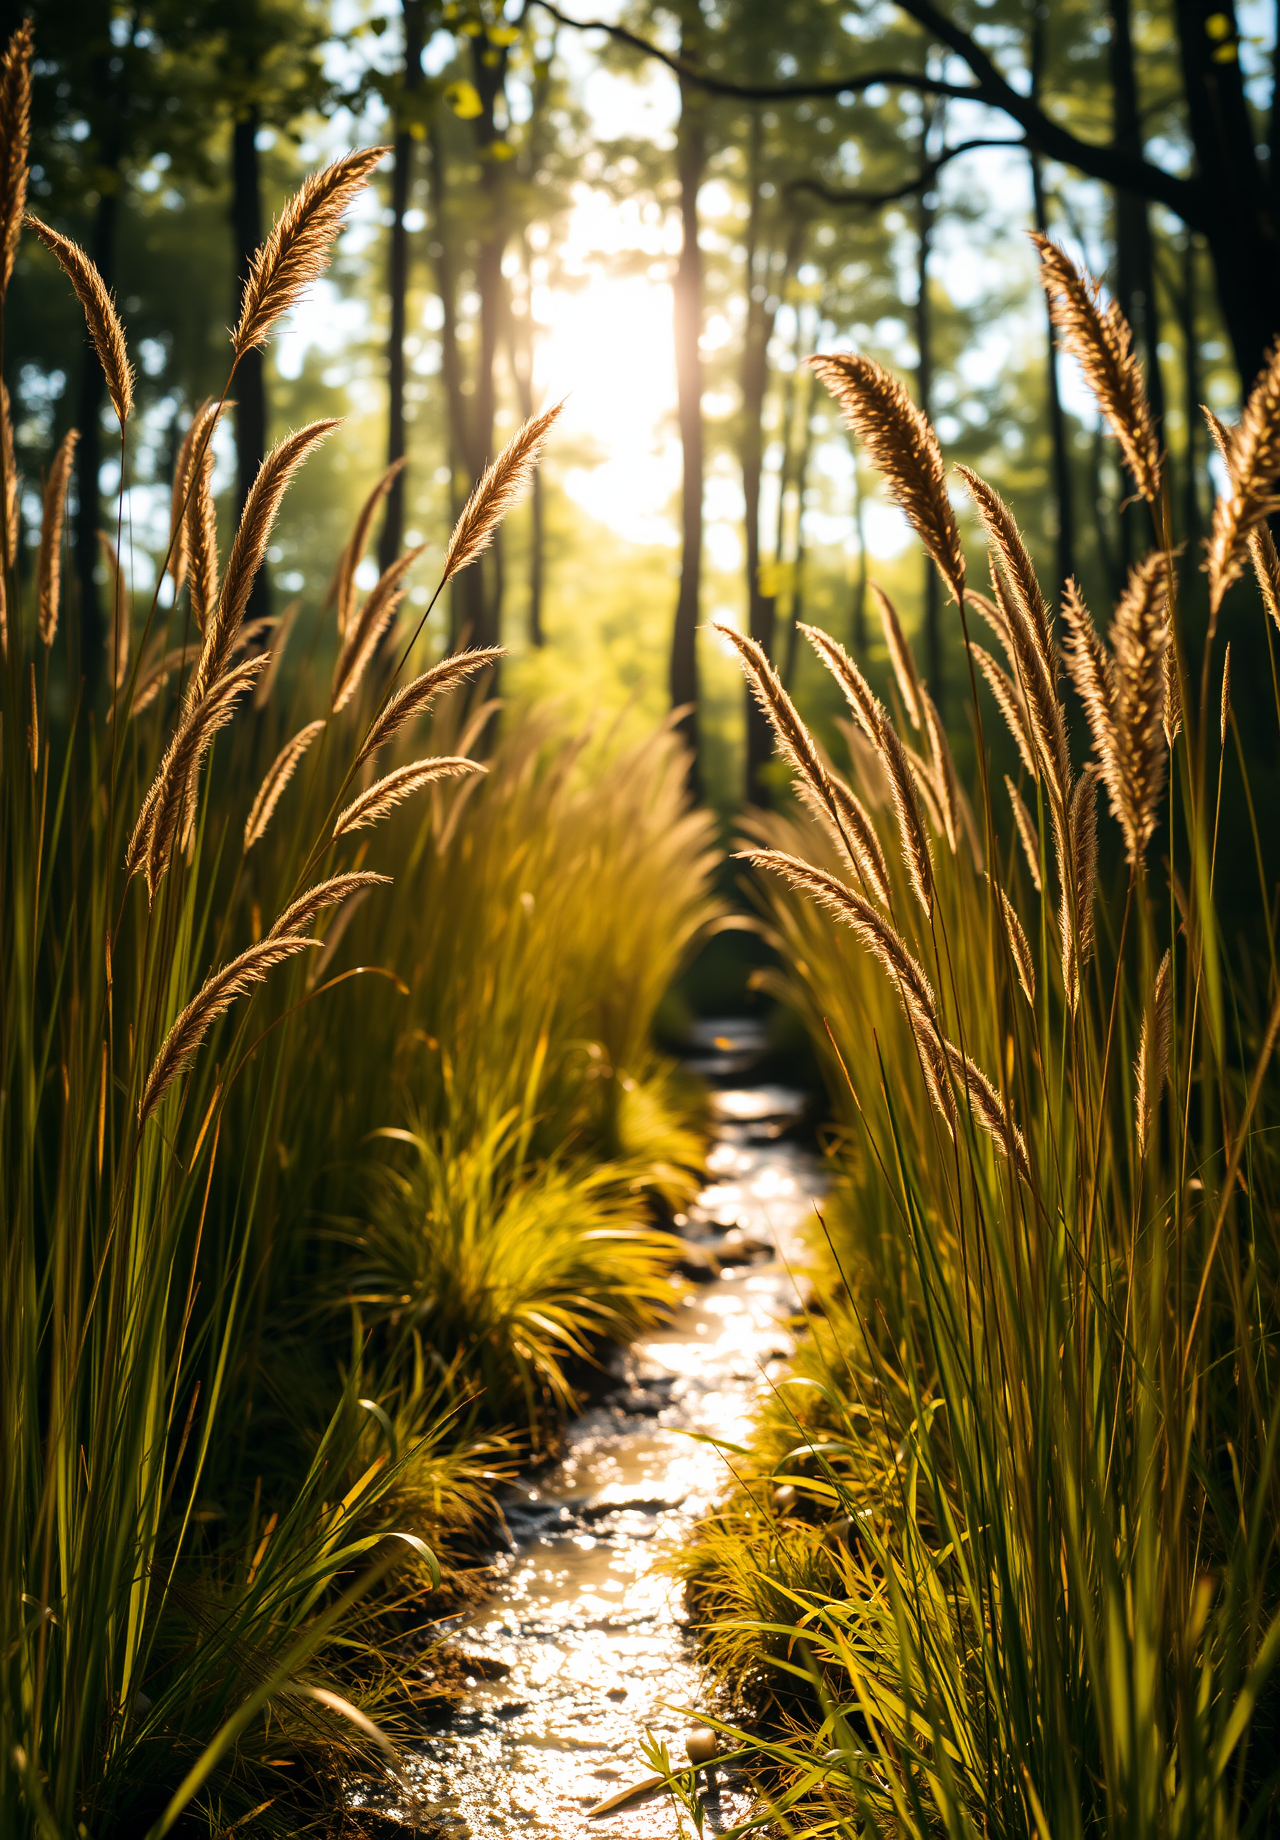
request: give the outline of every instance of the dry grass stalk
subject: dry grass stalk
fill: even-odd
[[[29,660],[29,705],[27,737],[33,777],[38,773],[39,761],[39,720],[34,660]]]
[[[957,603],[963,598],[965,570],[964,556],[954,512],[946,488],[944,468],[934,429],[900,383],[874,361],[860,355],[844,353],[811,357],[809,363],[841,407],[848,425],[857,433],[875,466],[886,478],[892,495],[916,530]]]
[[[497,662],[505,653],[502,647],[472,649],[443,659],[413,680],[390,698],[372,725],[355,762],[357,767],[391,739],[404,725],[425,713],[438,695],[464,681],[476,672]]]
[[[797,629],[812,645],[819,658],[837,681],[859,726],[878,751],[882,706],[859,668],[842,646],[823,630],[801,622]]]
[[[1143,1014],[1138,1055],[1135,1061],[1135,1120],[1139,1154],[1144,1157],[1167,1073],[1172,1015],[1172,969],[1170,952],[1166,950],[1159,966],[1149,1002]]]
[[[83,249],[35,217],[28,216],[26,220],[60,263],[71,282],[83,309],[90,337],[103,371],[112,405],[122,429],[130,414],[133,406],[133,371],[128,358],[123,330],[112,297],[96,267]]]
[[[98,530],[97,538],[111,589],[111,617],[107,640],[108,650],[112,665],[112,684],[117,696],[127,680],[131,635],[123,573],[114,543],[105,531]]]
[[[1211,533],[1207,546],[1206,568],[1209,578],[1211,611],[1216,615],[1227,589],[1242,571],[1251,533],[1280,508],[1277,484],[1280,479],[1280,341],[1275,342],[1247,400],[1239,425],[1227,432],[1215,417],[1208,418],[1227,468],[1230,489],[1215,501]]]
[[[145,653],[140,666],[129,710],[130,719],[140,714],[156,700],[164,686],[175,672],[182,670],[199,658],[200,646],[195,643],[165,650],[162,637]]]
[[[1024,852],[1033,884],[1038,894],[1043,892],[1038,834],[1019,792],[1011,778],[1006,774],[1005,783],[1013,812],[1016,826]]]
[[[350,701],[407,591],[403,584],[409,571],[427,546],[421,545],[397,558],[382,574],[349,627],[335,667],[331,696],[331,708],[336,714]]]
[[[1076,581],[1072,578],[1066,585],[1063,601],[1063,615],[1067,636],[1063,649],[1068,671],[1086,714],[1099,762],[1115,759],[1114,710],[1115,691],[1112,664]]]
[[[892,892],[887,865],[874,824],[862,801],[838,775],[831,773],[829,777],[830,788],[839,816],[838,824],[827,823],[839,843],[843,843],[864,884],[886,908],[892,906]]]
[[[168,572],[172,580],[175,595],[180,591],[186,577],[189,558],[188,517],[187,513],[188,499],[193,487],[193,470],[198,456],[203,460],[202,440],[216,406],[213,399],[207,398],[195,411],[184,434],[175,463],[171,488],[171,503]]]
[[[1060,334],[1062,347],[1074,356],[1118,443],[1138,490],[1152,507],[1159,502],[1161,459],[1158,436],[1153,421],[1129,325],[1114,302],[1103,302],[1099,285],[1086,271],[1078,270],[1063,250],[1042,234],[1031,236],[1041,256],[1041,280],[1049,302],[1051,317]]]
[[[354,605],[356,592],[355,576],[364,555],[376,511],[405,465],[407,457],[401,457],[386,468],[361,507],[350,539],[341,552],[326,599],[336,604],[337,633],[340,639],[345,636]]]
[[[996,885],[1009,948],[1019,981],[1029,1005],[1034,1009],[1036,984],[1034,962],[1026,935],[1016,910],[1004,889]]]
[[[758,642],[727,623],[712,621],[712,629],[736,649],[756,700],[773,728],[779,749],[792,771],[802,796],[830,816],[832,811],[829,775],[810,734],[765,652]]]
[[[27,192],[30,134],[32,26],[28,18],[17,27],[0,58],[0,301],[4,298],[11,277],[24,216]]]
[[[276,620],[273,632],[270,662],[267,669],[257,683],[254,694],[254,709],[264,708],[270,699],[292,630],[302,607],[301,596],[288,603]]]
[[[187,434],[191,440],[190,477],[185,495],[184,532],[183,540],[191,611],[199,632],[204,635],[212,620],[218,597],[218,555],[216,510],[213,491],[214,454],[213,447],[213,428],[219,413],[218,405],[209,402],[197,413]]]
[[[562,401],[524,424],[479,479],[458,518],[445,555],[442,585],[479,556],[489,545],[505,513],[523,493],[538,462],[543,445],[563,406]]]
[[[1264,522],[1249,533],[1248,547],[1257,582],[1267,610],[1276,626],[1280,630],[1280,556],[1268,525]]]
[[[923,726],[920,682],[913,656],[904,636],[895,608],[878,584],[873,581],[869,584],[879,612],[886,644],[906,713],[914,728],[920,730]]]
[[[1021,1131],[1011,1118],[1007,1105],[988,1077],[974,1061],[948,1040],[943,1044],[951,1075],[964,1090],[972,1118],[993,1140],[1013,1164],[1018,1174],[1030,1187],[1032,1178],[1025,1140]]]
[[[131,876],[144,866],[151,898],[169,860],[181,824],[185,822],[198,782],[199,771],[217,732],[232,719],[236,702],[267,662],[265,654],[244,661],[220,678],[201,699],[185,711],[143,802],[126,855],[126,873]]]
[[[930,749],[931,780],[952,854],[957,853],[961,822],[961,794],[955,770],[953,758],[937,708],[928,690],[921,687],[920,696],[921,714]]]
[[[737,855],[754,867],[776,873],[850,928],[880,962],[893,981],[917,1040],[927,1040],[936,1051],[942,1047],[936,998],[926,972],[910,952],[896,929],[868,902],[836,878],[787,853],[774,850],[748,850]]]
[[[38,627],[40,640],[46,648],[52,645],[57,629],[60,607],[62,545],[67,491],[78,432],[73,428],[67,432],[58,448],[46,482],[43,498],[40,546],[37,570]]]
[[[240,318],[232,334],[232,347],[237,361],[248,349],[264,346],[274,322],[295,304],[305,288],[324,272],[345,211],[389,148],[376,147],[356,150],[306,178],[296,194],[289,200],[263,244],[254,254],[242,299]]]
[[[988,685],[1014,739],[1024,766],[1032,780],[1038,782],[1042,772],[1034,747],[1025,700],[1018,687],[989,652],[984,647],[974,644],[972,654]]]
[[[1071,781],[1065,714],[1056,687],[1056,669],[1052,653],[1045,648],[1033,610],[1024,605],[1022,596],[1014,592],[992,557],[991,580],[999,617],[996,630],[1001,634],[1026,720],[1026,729],[1046,780],[1055,828],[1064,823]],[[1041,779],[1040,770],[1033,777]]]
[[[1130,572],[1128,583],[1113,616],[1110,632],[1112,654],[1114,761],[1099,760],[1113,810],[1124,831],[1129,863],[1138,866],[1155,827],[1168,756],[1163,732],[1165,676],[1164,657],[1169,641],[1165,589],[1167,559],[1163,551],[1154,551]]]
[[[1059,920],[1065,1000],[1073,1013],[1078,1009],[1084,967],[1093,953],[1097,875],[1097,827],[1096,774],[1090,769],[1080,775],[1072,796],[1068,821],[1070,865],[1059,856],[1061,894]]]
[[[902,852],[911,885],[927,917],[933,918],[933,873],[932,856],[907,753],[886,713],[882,718],[880,732],[880,750],[886,771],[892,803],[898,823]]]
[[[269,971],[289,958],[314,946],[318,942],[293,934],[261,940],[212,975],[172,1025],[153,1062],[142,1091],[138,1109],[138,1122],[140,1130],[171,1084],[188,1069],[213,1023],[222,1016],[236,999],[264,981]]]
[[[3,523],[0,535],[4,548],[5,567],[12,567],[17,559],[20,533],[19,498],[20,481],[17,469],[10,395],[7,386],[0,382],[0,449],[3,455],[4,487],[3,500]]]
[[[392,877],[369,871],[352,871],[339,874],[309,888],[285,909],[267,934],[268,939],[302,934],[320,913],[346,900],[353,895],[376,886],[392,884]]]
[[[263,460],[248,494],[230,552],[218,604],[206,625],[202,654],[189,689],[188,706],[194,706],[222,672],[234,648],[253,583],[265,555],[279,506],[292,478],[307,456],[339,424],[336,418],[316,421],[284,437]]]
[[[423,759],[394,770],[377,781],[342,811],[335,822],[332,835],[335,840],[346,833],[376,824],[407,798],[426,786],[444,779],[488,771],[482,764],[466,758],[443,756]]]
[[[1220,728],[1220,744],[1224,749],[1231,711],[1230,677],[1231,659],[1231,644],[1228,640],[1225,650],[1221,689]]]
[[[1034,635],[1036,644],[1052,681],[1054,669],[1049,611],[1041,591],[1032,561],[1012,513],[1000,494],[972,469],[959,464],[956,469],[965,482],[1018,607]]]
[[[306,725],[284,744],[264,778],[246,820],[243,848],[246,854],[264,833],[283,793],[303,756],[315,738],[326,726],[325,719],[316,719]]]

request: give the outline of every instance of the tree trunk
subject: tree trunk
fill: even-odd
[[[417,123],[406,106],[395,131],[391,197],[392,218],[389,253],[388,412],[387,465],[402,459],[406,451],[405,358],[409,248],[405,217],[411,199]],[[397,559],[403,546],[405,491],[405,474],[402,468],[388,491],[378,546],[378,568],[383,571]],[[403,86],[407,98],[421,87],[422,15],[420,0],[403,0],[404,67]]]
[[[1184,459],[1182,539],[1189,554],[1197,553],[1202,526],[1198,459],[1202,395],[1200,375],[1196,304],[1196,253],[1193,233],[1185,232],[1180,310],[1181,326],[1184,349],[1184,413],[1187,431]]]
[[[75,522],[75,562],[80,604],[80,668],[91,694],[104,669],[106,633],[105,621],[95,573],[99,557],[98,532],[101,520],[99,478],[103,459],[102,412],[106,394],[105,376],[92,344],[86,340],[83,345],[79,416],[80,438],[75,457],[78,507]],[[99,189],[90,253],[108,288],[114,283],[116,229],[118,217],[118,191],[105,185]]]
[[[1177,0],[1176,11],[1188,119],[1195,150],[1197,173],[1212,204],[1203,227],[1214,267],[1218,298],[1240,372],[1243,392],[1247,395],[1280,325],[1280,186],[1268,178],[1255,150],[1254,133],[1237,54],[1238,28],[1233,0]]]
[[[670,695],[673,708],[682,711],[677,728],[690,748],[689,785],[695,796],[700,789],[699,760],[697,641],[703,537],[703,492],[704,478],[701,339],[703,290],[702,261],[699,240],[698,196],[706,165],[705,106],[700,92],[681,82],[681,115],[677,132],[677,171],[680,193],[682,241],[673,287],[673,329],[679,424],[683,456],[681,566],[670,662]],[[687,25],[682,35],[682,57],[696,54]]]
[[[853,495],[855,532],[858,549],[858,562],[853,595],[851,630],[852,648],[856,657],[865,658],[866,639],[865,614],[868,580],[868,570],[865,531],[864,504],[861,486],[859,458],[856,442],[850,437],[850,447],[853,464]]]
[[[792,574],[792,590],[786,636],[786,650],[782,673],[784,685],[789,691],[794,683],[798,640],[798,624],[803,619],[804,605],[803,598],[806,551],[804,513],[813,442],[814,413],[817,387],[817,376],[811,369],[801,387],[804,420],[800,452],[796,473],[797,501],[794,564]],[[820,341],[815,328],[815,348]]]
[[[459,489],[460,480],[469,470],[470,445],[458,334],[457,280],[449,217],[448,165],[444,139],[437,122],[432,123],[429,134],[434,231],[432,250],[435,262],[437,291],[441,302],[441,373],[446,397],[450,479],[450,522],[456,522],[465,493]],[[468,624],[468,606],[463,590],[471,571],[467,570],[453,580],[450,591],[450,650],[457,650]]]
[[[762,413],[768,375],[767,290],[758,278],[761,208],[762,121],[759,109],[752,110],[748,157],[748,216],[744,272],[746,305],[742,371],[743,420],[741,445],[744,503],[745,567],[749,634],[771,657],[773,640],[772,612],[760,590],[760,494],[763,453]],[[761,806],[769,803],[762,769],[773,753],[770,725],[750,687],[744,685],[746,729],[746,800]]]
[[[1051,450],[1057,517],[1056,544],[1056,588],[1059,592],[1067,580],[1075,577],[1074,541],[1075,525],[1071,469],[1066,420],[1061,399],[1055,331],[1046,296],[1046,395],[1050,422]],[[1033,13],[1031,37],[1031,95],[1038,101],[1046,50],[1045,36],[1048,19],[1048,0],[1037,0]],[[1035,225],[1041,235],[1049,234],[1048,210],[1041,156],[1032,150],[1030,161]]]
[[[237,315],[249,276],[252,256],[262,241],[261,177],[257,141],[259,118],[256,106],[251,105],[233,127],[232,166],[233,191],[231,212],[237,276]],[[264,353],[255,347],[244,354],[237,368],[235,381],[236,493],[237,518],[243,508],[266,451],[266,411]],[[245,613],[250,620],[265,617],[270,613],[270,593],[266,568],[260,568],[256,575]]]
[[[533,349],[531,253],[526,232],[522,232],[520,240],[522,271],[525,278],[524,314],[518,318],[511,310],[508,317],[510,359],[523,421],[528,421],[535,413],[533,378]],[[528,567],[528,637],[531,645],[540,649],[545,643],[543,624],[545,517],[542,468],[534,470],[530,492],[530,543]]]
[[[1060,591],[1065,582],[1075,576],[1074,542],[1075,532],[1072,479],[1066,420],[1060,393],[1055,333],[1046,298],[1046,396],[1049,416],[1056,516],[1056,590]],[[1044,185],[1042,163],[1037,154],[1030,157],[1036,229],[1042,234],[1048,234],[1047,202]]]
[[[933,370],[932,347],[932,323],[928,268],[936,210],[936,194],[927,183],[918,193],[918,268],[915,318],[918,356],[917,381],[918,404],[925,417],[931,420]],[[934,700],[940,712],[944,709],[941,642],[939,581],[932,561],[927,555],[924,559],[923,594],[923,630],[926,674]],[[929,135],[938,111],[925,109],[921,139],[922,169],[928,157]]]

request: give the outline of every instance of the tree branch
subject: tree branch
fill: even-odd
[[[1027,151],[1026,140],[1007,138],[975,138],[942,150],[937,157],[925,163],[917,174],[907,181],[890,189],[878,191],[832,187],[817,179],[804,177],[790,181],[784,189],[789,193],[808,192],[829,205],[877,208],[903,199],[926,189],[936,178],[939,171],[952,159],[975,149],[1004,147]]]
[[[1118,189],[1166,206],[1191,228],[1204,231],[1209,227],[1210,200],[1200,181],[1168,172],[1140,155],[1109,144],[1083,140],[1049,116],[1036,101],[1015,89],[976,41],[928,0],[896,0],[903,10],[966,65],[975,77],[972,84],[952,84],[916,71],[879,69],[830,78],[782,83],[740,83],[701,69],[623,27],[600,20],[579,20],[566,15],[550,0],[533,0],[562,25],[582,31],[597,30],[666,66],[684,81],[715,95],[746,101],[796,101],[862,93],[874,86],[905,89],[922,94],[974,102],[1000,111],[1022,128],[1028,145],[1037,152]]]

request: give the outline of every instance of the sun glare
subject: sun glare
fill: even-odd
[[[567,463],[562,478],[566,490],[581,508],[632,542],[672,544],[677,540],[671,500],[680,478],[679,448],[672,416],[674,404],[670,230],[630,205],[619,206],[585,190],[573,210],[555,278],[535,284],[531,305],[539,329],[538,383],[545,400],[567,396],[559,441]]]

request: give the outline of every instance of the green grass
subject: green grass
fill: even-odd
[[[831,1157],[837,1185],[812,1234],[821,1314],[809,1322],[791,1373],[763,1402],[749,1453],[731,1459],[735,1485],[681,1565],[710,1666],[751,1725],[766,1813],[798,1833],[1018,1836],[1233,1836],[1271,1831],[1275,1821],[1276,1656],[1280,1656],[1280,1531],[1277,1205],[1274,956],[1226,958],[1213,903],[1216,795],[1247,796],[1229,721],[1219,767],[1218,710],[1205,694],[1176,743],[1158,840],[1130,873],[1103,818],[1103,897],[1093,904],[1081,834],[1060,849],[1048,817],[1048,766],[1022,790],[1038,820],[1039,895],[1004,797],[975,784],[976,840],[932,826],[933,916],[913,893],[878,751],[856,733],[848,769],[882,839],[891,885],[874,925],[892,929],[936,991],[937,1028],[990,1077],[990,1107],[959,1070],[934,1071],[928,1026],[909,1018],[868,926],[837,924],[851,903],[801,870],[756,882],[784,967],[776,980],[824,1055],[837,1126]],[[820,817],[772,815],[751,825],[749,843],[801,858],[857,894],[858,867]],[[1167,1081],[1141,1132],[1136,1067],[1145,1017],[1154,1034],[1156,964],[1168,945],[1173,965]],[[1058,884],[1073,950],[1097,921],[1077,1008],[1066,999]],[[1034,1002],[1023,992],[995,889],[1019,912],[1035,972]],[[970,719],[989,736],[1001,718],[985,692]],[[912,732],[902,699],[896,726],[927,763],[927,737]],[[820,775],[799,773],[810,806],[825,806]],[[945,765],[921,768],[937,798]],[[1003,1118],[1024,1133],[1022,1159]]]
[[[679,752],[667,734],[624,750],[567,741],[548,720],[506,716],[485,777],[422,793],[381,828],[332,839],[334,812],[397,763],[479,744],[465,696],[357,769],[360,742],[392,686],[391,659],[379,652],[347,708],[328,712],[334,641],[326,608],[304,608],[268,696],[243,699],[204,768],[153,891],[124,865],[136,818],[184,719],[187,661],[145,711],[128,710],[145,659],[195,639],[189,592],[135,597],[126,544],[121,604],[131,643],[114,706],[98,660],[84,658],[67,589],[56,631],[39,622],[32,570],[5,558],[0,916],[0,1832],[17,1840],[155,1840],[168,1831],[329,1832],[354,1781],[396,1774],[388,1743],[412,1729],[413,1685],[402,1664],[462,1586],[440,1573],[473,1564],[497,1480],[572,1400],[575,1366],[662,1307],[671,1243],[648,1230],[652,1210],[684,1195],[701,1149],[699,1102],[649,1046],[650,1020],[668,981],[712,918],[708,827],[686,813]],[[297,892],[337,873],[376,869],[395,881],[320,914],[292,955],[209,1024],[154,1107],[140,1104],[163,1044],[215,969],[255,950]],[[244,821],[280,744],[321,712],[328,717],[261,841],[244,851]]]

